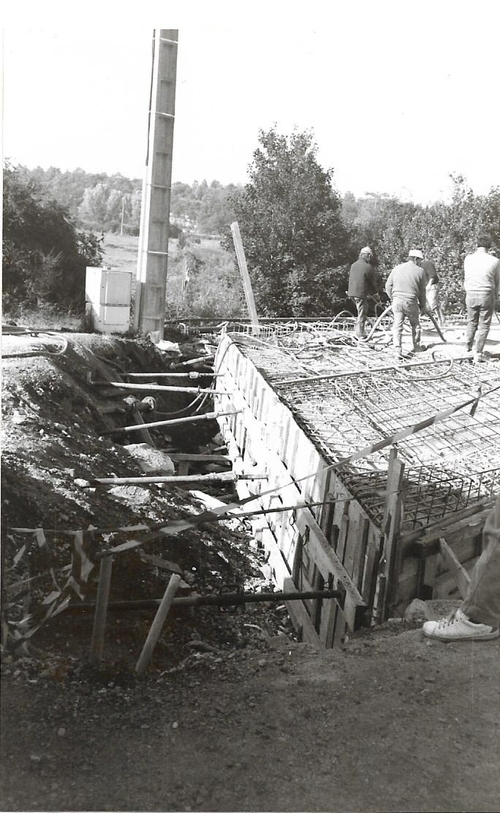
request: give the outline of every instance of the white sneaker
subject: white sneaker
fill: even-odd
[[[486,356],[481,352],[474,354],[474,361],[477,363],[482,363],[487,361]]]
[[[460,641],[478,641],[489,640],[497,638],[500,633],[498,628],[479,623],[473,623],[460,608],[450,616],[437,621],[428,621],[423,624],[423,633],[428,637],[447,642]]]

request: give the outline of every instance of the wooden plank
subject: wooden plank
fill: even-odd
[[[289,568],[283,556],[271,531],[267,528],[263,528],[261,534],[262,543],[269,556],[267,564],[271,569],[273,573],[273,577],[279,589],[284,590],[284,581],[291,576]]]
[[[455,579],[459,591],[463,598],[465,597],[470,581],[467,571],[463,568],[453,551],[443,537],[440,540],[440,551],[441,555],[446,562]]]
[[[315,629],[320,633],[321,627],[321,619],[323,607],[323,600],[320,598],[317,599],[313,599],[311,603],[311,616]],[[323,590],[325,586],[325,581],[316,566],[314,566],[314,571],[312,575],[312,582],[314,590]]]
[[[135,670],[138,676],[143,675],[150,661],[157,642],[181,580],[180,576],[174,572],[170,579],[159,607],[153,621]]]
[[[451,534],[459,533],[463,530],[476,524],[482,525],[489,513],[493,504],[493,499],[482,501],[463,510],[444,517],[434,526],[403,534],[401,540],[405,554],[421,549],[424,554],[431,554],[438,550],[440,537],[444,536],[448,539]]]
[[[243,244],[239,227],[237,222],[231,223],[231,230],[239,268],[243,284],[246,302],[249,315],[253,328],[253,333],[258,332],[259,328],[259,323],[250,277],[248,270]]]
[[[343,563],[346,544],[347,539],[349,532],[350,519],[348,514],[344,513],[341,520],[338,538],[337,542],[336,551],[339,560]]]
[[[107,612],[111,580],[113,561],[113,556],[106,556],[101,559],[99,579],[97,591],[95,611],[93,629],[91,643],[91,653],[90,658],[92,662],[99,664],[103,654]]]
[[[311,644],[318,649],[322,648],[322,644],[318,634],[315,629],[312,621],[304,606],[303,602],[299,601],[290,601],[285,603],[287,609],[295,629],[301,631],[302,641]],[[284,583],[284,591],[289,592],[298,592],[292,578],[287,578]]]
[[[322,608],[320,630],[319,629],[320,638],[326,648],[331,648],[333,645],[335,630],[335,625],[337,616],[340,612],[337,602],[333,600],[331,601],[325,602]]]
[[[458,589],[454,573],[449,572],[436,578],[433,586],[432,599],[445,599],[453,595],[460,595]],[[467,564],[466,571],[471,572],[477,561],[477,560],[471,560]]]
[[[214,454],[182,453],[177,453],[167,452],[168,455],[173,462],[194,462],[221,463],[230,465],[231,461],[229,457],[225,455]]]
[[[360,535],[359,531],[360,527],[359,520],[359,512],[354,510],[351,518],[347,517],[349,521],[346,539],[343,560],[344,567],[353,580],[354,584],[357,584],[357,578],[354,572],[354,562],[357,551],[360,545]]]
[[[361,515],[360,520],[360,524],[358,530],[359,537],[352,568],[352,577],[360,592],[362,586],[366,551],[368,543],[368,538],[370,527],[370,523],[368,517]]]
[[[481,530],[477,532],[472,536],[465,535],[461,537],[449,539],[447,535],[442,537],[450,548],[456,558],[462,565],[471,559],[476,557],[480,554],[482,546],[482,525]],[[439,555],[437,560],[436,577],[449,568],[446,560],[443,556]]]
[[[365,561],[363,571],[363,584],[361,592],[362,596],[368,607],[373,608],[378,572],[378,567],[380,555],[379,551],[381,543],[381,538],[375,536],[371,538],[369,536],[365,557]]]
[[[346,621],[341,609],[338,607],[337,615],[335,622],[335,628],[333,642],[333,646],[340,646],[344,641],[347,628]]]
[[[404,560],[404,564],[400,574],[398,586],[398,606],[402,603],[408,602],[418,596],[420,583],[422,579],[423,569],[423,564],[422,560],[416,557],[409,557]]]
[[[402,509],[401,490],[404,472],[404,464],[398,459],[396,449],[391,449],[387,479],[387,496],[384,508],[383,532],[384,536],[383,551],[380,571],[385,576],[387,587],[387,594],[383,602],[377,602],[381,621],[385,620],[392,613],[397,602],[398,582],[402,558],[402,548],[399,535],[402,517]]]

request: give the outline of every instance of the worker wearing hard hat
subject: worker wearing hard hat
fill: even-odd
[[[427,277],[422,265],[424,257],[420,250],[414,249],[408,252],[408,261],[393,268],[386,282],[385,289],[392,302],[393,318],[393,343],[396,360],[402,360],[402,335],[404,319],[408,319],[411,325],[413,345],[413,352],[421,351],[420,340],[420,313],[426,310],[426,291]]]
[[[365,339],[365,326],[368,310],[368,297],[373,296],[377,294],[377,278],[373,267],[371,263],[373,255],[371,248],[367,246],[361,249],[358,260],[351,265],[349,276],[349,281],[347,295],[353,299],[355,303],[357,311],[357,322],[355,328],[355,335],[361,340]]]

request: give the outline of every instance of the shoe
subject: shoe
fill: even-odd
[[[426,346],[422,345],[416,345],[415,347],[414,345],[413,352],[416,353],[425,352],[426,348]]]
[[[428,621],[423,624],[423,632],[427,637],[432,638],[446,642],[461,641],[480,641],[496,639],[500,633],[498,628],[479,623],[473,623],[461,609],[457,609],[451,616],[442,619],[438,621]]]
[[[394,354],[394,360],[398,363],[402,363],[404,360],[404,358],[401,352],[397,351]]]
[[[475,353],[474,358],[474,362],[479,363],[483,363],[487,361],[486,357],[483,353],[479,352],[481,353]]]

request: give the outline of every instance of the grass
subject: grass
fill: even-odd
[[[103,244],[104,252],[103,265],[110,266],[115,270],[133,271],[135,277],[137,266],[137,262],[139,241],[138,237],[127,235],[122,235],[111,233],[105,233]]]
[[[179,248],[178,240],[170,240],[169,247],[166,297],[167,301],[166,318],[171,319],[196,317],[228,319],[246,315],[243,287],[233,257],[222,249],[217,238],[196,238],[188,241],[184,248]],[[128,235],[105,234],[103,264],[117,270],[133,271],[135,280],[139,243],[139,238]]]

